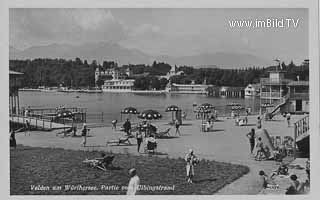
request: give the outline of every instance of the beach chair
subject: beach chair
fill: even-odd
[[[155,133],[155,137],[158,138],[162,138],[166,136],[169,136],[170,135],[169,132],[171,128],[170,128],[166,129],[166,130]]]
[[[119,144],[131,145],[130,138],[134,137],[131,135],[129,135],[125,137],[121,137],[118,139],[114,140],[110,140],[106,142],[106,145],[110,144],[114,144],[121,145]]]
[[[96,168],[101,170],[106,171],[109,166],[111,166],[115,156],[113,155],[109,156],[106,156],[102,158],[98,158],[92,159],[90,160],[86,158],[83,162],[84,163],[88,165],[93,168]]]
[[[155,153],[155,152],[157,148],[157,143],[155,142],[148,141],[145,147],[144,151],[147,153]]]

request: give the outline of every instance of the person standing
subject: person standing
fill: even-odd
[[[130,181],[129,182],[127,192],[126,194],[129,195],[136,195],[140,184],[140,180],[138,176],[135,168],[133,168],[129,170]]]
[[[248,132],[246,136],[249,138],[250,146],[250,151],[252,155],[253,153],[253,152],[255,145],[255,136],[256,138],[255,134],[255,130],[253,127],[249,133]]]
[[[131,123],[128,118],[125,123],[124,122],[123,126],[125,133],[129,136],[131,133],[130,134],[131,130]]]
[[[30,136],[30,130],[31,128],[29,120],[26,120],[25,129],[26,129],[25,134],[25,136],[27,132]]]
[[[181,136],[180,130],[179,127],[180,129],[180,124],[178,120],[176,118],[175,123],[175,127],[176,129],[175,134]]]
[[[87,133],[88,131],[87,126],[84,122],[83,127],[81,132],[82,138],[82,143],[81,143],[85,148],[86,145],[87,140],[86,142],[87,139]]]
[[[142,128],[140,125],[139,129],[136,134],[137,144],[137,150],[139,154],[140,147],[143,140],[141,129]]]
[[[260,129],[262,128],[262,121],[260,116],[258,116],[257,119],[257,128]]]
[[[290,127],[290,120],[291,116],[289,112],[286,114],[286,116],[288,127]]]
[[[186,165],[186,171],[188,179],[187,182],[189,183],[193,183],[192,178],[193,180],[194,174],[194,166],[196,163],[197,159],[195,155],[194,156],[194,152],[191,148],[188,153],[187,153],[185,157]]]
[[[15,132],[13,129],[10,134],[10,147],[14,147],[15,150],[17,145],[17,143],[16,145]]]

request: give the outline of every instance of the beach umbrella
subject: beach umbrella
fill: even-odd
[[[73,113],[70,111],[66,110],[62,110],[62,111],[57,112],[56,117],[61,118],[72,118],[73,117]]]
[[[122,119],[122,114],[129,114],[129,115],[131,119],[131,114],[139,114],[138,110],[136,108],[132,107],[128,107],[124,108],[121,112],[121,121]]]
[[[126,107],[128,108],[124,108],[121,112],[123,114],[139,114],[139,113],[136,108],[132,107]]]
[[[153,120],[159,119],[163,117],[162,116],[158,111],[152,110],[146,110],[142,112],[138,115],[138,118],[142,119]]]
[[[232,105],[231,110],[240,110],[244,109],[244,107],[240,105],[236,105],[238,106],[233,106]]]
[[[166,112],[172,112],[172,121],[174,121],[174,112],[176,112],[181,109],[177,106],[175,105],[171,105],[167,107],[165,111]]]
[[[212,104],[207,103],[201,104],[200,108],[201,107],[205,109],[214,109],[215,108]]]

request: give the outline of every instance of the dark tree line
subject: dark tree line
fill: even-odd
[[[272,70],[282,70],[286,71],[285,78],[293,80],[297,80],[297,76],[299,76],[299,80],[309,80],[309,62],[305,61],[301,64],[297,66],[291,61],[287,66],[284,62],[279,66],[271,66],[264,68],[251,67],[242,69],[231,69],[209,68],[204,68],[196,69],[192,67],[186,66],[182,66],[178,69],[184,71],[184,75],[175,76],[171,77],[171,83],[189,84],[193,81],[197,84],[201,84],[206,82],[206,84],[210,84],[218,86],[237,86],[244,87],[251,83],[259,83],[261,77],[268,77],[268,72]]]
[[[24,73],[22,77],[23,87],[30,87],[47,86],[49,87],[61,85],[71,87],[92,87],[97,84],[102,85],[105,79],[110,79],[113,77],[101,77],[96,84],[94,76],[96,68],[105,69],[118,67],[117,63],[113,61],[104,61],[101,65],[94,61],[89,64],[87,61],[76,58],[75,60],[55,59],[14,60],[10,60],[9,67],[12,70]],[[240,86],[244,87],[250,83],[259,83],[261,77],[267,77],[270,70],[273,70],[277,67],[273,66],[262,68],[253,67],[240,69],[202,68],[198,69],[190,66],[180,66],[178,71],[183,71],[185,74],[171,77],[171,83],[189,84],[194,81],[198,85],[204,83],[219,86]],[[167,74],[172,67],[168,64],[154,61],[152,65],[139,64],[135,65],[130,64],[119,67],[119,69],[125,71],[128,67],[133,75],[133,77],[127,77],[135,79],[134,88],[139,90],[160,89],[164,89],[168,82],[166,79],[159,77]],[[278,68],[286,71],[285,78],[296,80],[298,75],[300,80],[309,80],[309,61],[307,60],[298,66],[291,62],[287,65],[283,62]]]

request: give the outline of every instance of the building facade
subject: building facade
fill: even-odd
[[[288,84],[288,100],[286,104],[284,106],[282,111],[284,112],[299,113],[309,113],[309,82],[307,81],[293,81]]]
[[[214,85],[198,84],[183,84],[169,83],[167,86],[166,91],[168,92],[175,93],[196,94],[207,94],[207,89],[208,87],[212,87]]]
[[[271,105],[276,104],[287,94],[288,90],[287,86],[289,85],[287,84],[293,80],[285,79],[284,77],[285,71],[270,71],[269,73],[269,77],[267,78],[261,78],[260,81],[260,96],[261,104],[269,104]]]
[[[260,92],[260,84],[250,84],[244,89],[245,95],[246,96],[252,97],[259,96]]]
[[[106,80],[102,86],[102,91],[105,92],[129,92],[133,90],[134,82],[136,80],[130,79],[114,79],[110,80]]]
[[[244,97],[245,91],[244,93],[244,88],[242,87],[232,87],[222,86],[220,89],[219,93],[220,97]]]
[[[98,78],[106,79],[103,77],[107,77],[108,76],[113,78],[111,79],[124,79],[132,74],[131,73],[131,72],[129,68],[128,67],[125,71],[121,71],[118,67],[112,67],[114,68],[109,68],[104,70],[97,68],[96,67],[95,74],[95,83],[100,79]]]

